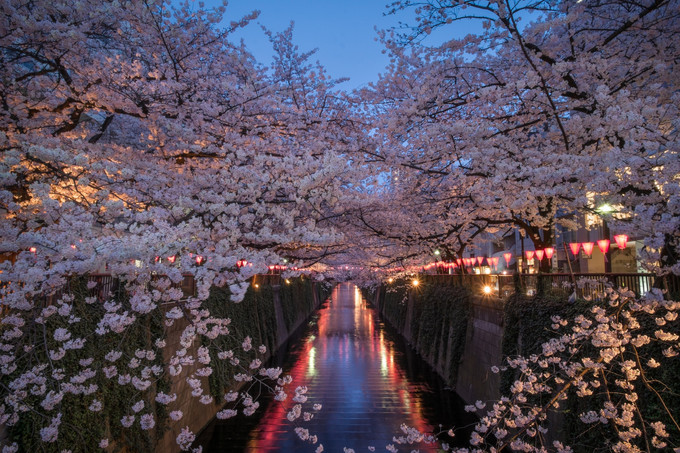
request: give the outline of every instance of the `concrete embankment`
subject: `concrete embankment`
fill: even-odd
[[[491,366],[500,366],[502,358],[503,322],[504,318],[502,302],[496,298],[474,295],[469,289],[457,286],[451,281],[429,281],[424,279],[416,288],[407,282],[398,282],[381,287],[372,294],[372,301],[382,315],[437,372],[468,404],[478,400],[493,400],[500,396],[500,376],[491,372]]]

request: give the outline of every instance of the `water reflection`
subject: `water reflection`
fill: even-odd
[[[433,431],[432,423],[448,426],[462,423],[453,419],[459,415],[463,404],[452,392],[443,391],[441,383],[381,322],[372,308],[366,306],[358,289],[350,283],[343,283],[335,288],[329,301],[325,303],[303,335],[284,356],[282,366],[293,378],[292,394],[296,385],[307,385],[309,399],[302,409],[311,411],[313,403],[321,403],[323,408],[311,421],[294,424],[287,420],[286,414],[295,403],[291,401],[269,404],[259,418],[254,418],[222,421],[216,420],[197,439],[206,452],[273,452],[314,451],[316,447],[300,440],[293,430],[296,426],[303,426],[316,435],[327,451],[342,451],[344,446],[367,452],[367,446],[375,446],[377,451],[385,451],[385,445],[392,443],[392,437],[402,435],[399,426],[404,423],[424,431]],[[419,446],[420,452],[437,451],[434,447]],[[400,451],[411,451],[405,445]]]

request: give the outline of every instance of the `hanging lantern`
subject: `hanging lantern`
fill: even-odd
[[[511,252],[507,252],[503,254],[503,256],[506,262],[506,266],[509,265],[510,261],[512,258],[512,254]]]
[[[604,255],[608,252],[610,244],[610,240],[608,239],[597,240],[598,249],[599,248]]]
[[[32,253],[37,253],[37,248],[35,247],[30,247],[29,250]]]
[[[483,256],[479,256],[475,259],[477,259],[477,262],[479,266],[481,266],[484,260],[484,257]]]
[[[525,251],[525,252],[527,260],[528,261],[532,260],[534,256],[535,252],[536,251],[530,250],[529,250]]]
[[[583,249],[584,253],[588,256],[591,256],[592,252],[593,252],[594,244],[593,242],[587,242],[582,244]]]
[[[627,246],[628,236],[625,234],[621,234],[619,235],[615,235],[614,238],[619,249],[625,249]]]
[[[540,261],[544,258],[545,252],[545,251],[541,249],[542,250],[536,250],[535,253],[536,258]]]
[[[569,243],[569,246],[571,251],[574,256],[576,256],[578,255],[581,244],[576,242],[574,243]]]
[[[456,259],[457,264],[460,266],[462,266],[463,262],[464,261],[460,258]]]
[[[554,255],[554,248],[550,247],[544,249],[546,258],[549,260],[551,260],[553,255]]]
[[[175,263],[176,259],[176,256],[174,255],[172,256],[171,256],[167,258],[170,263]]]
[[[195,259],[196,260],[196,264],[200,265],[203,261],[203,257],[199,255],[197,255]]]

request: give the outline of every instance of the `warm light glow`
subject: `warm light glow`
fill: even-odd
[[[388,283],[393,283],[394,279],[393,278],[389,278],[388,281]]]
[[[485,285],[483,288],[483,293],[486,295],[488,295],[492,293],[492,287],[488,285]]]
[[[254,286],[255,288],[259,288],[260,285],[259,284],[255,284]]]
[[[434,256],[435,255],[439,256],[440,255],[440,251],[439,250],[435,250],[434,252]]]
[[[483,256],[479,256],[475,259],[477,259],[478,265],[480,265],[481,266],[484,260],[484,257]]]
[[[196,263],[200,265],[203,261],[204,260],[202,256],[196,256],[195,261],[196,259]]]
[[[582,244],[583,250],[586,255],[589,256],[592,254],[594,246],[594,243],[592,242],[587,242]]]
[[[173,256],[168,257],[168,261],[171,263],[174,263],[176,260],[176,256],[173,255]]]
[[[545,255],[548,260],[551,260],[553,255],[554,255],[554,248],[550,247],[546,248],[545,249]]]
[[[624,234],[619,234],[621,235],[615,235],[614,238],[619,249],[625,249],[627,245],[628,237],[628,236]]]
[[[578,255],[581,244],[577,242],[573,243],[569,243],[569,246],[571,251],[574,256]]]
[[[596,210],[601,214],[605,214],[609,213],[614,212],[615,209],[612,206],[608,204],[603,204]]]
[[[503,254],[503,256],[506,262],[506,265],[509,265],[512,258],[512,254],[511,252],[507,252]]]
[[[529,250],[525,251],[525,252],[527,260],[528,261],[532,260],[535,252],[532,250]]]
[[[35,253],[37,252],[37,248],[35,247],[30,247],[29,250],[31,253]]]
[[[413,287],[414,286],[418,286],[419,285],[419,281],[416,279],[415,278],[412,282]]]
[[[598,240],[597,243],[598,247],[603,254],[605,254],[608,252],[610,244],[610,240],[608,239],[601,239],[603,240]]]
[[[285,278],[285,283],[288,284],[290,284],[290,280],[286,279]]]
[[[540,261],[544,258],[545,252],[545,251],[541,249],[542,250],[536,250],[535,253],[536,258]]]

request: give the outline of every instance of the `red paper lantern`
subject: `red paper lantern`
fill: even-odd
[[[512,258],[512,253],[508,252],[507,252],[503,254],[503,256],[506,262],[506,265],[509,265],[510,261]]]
[[[545,255],[548,260],[551,260],[553,255],[554,255],[554,248],[550,247],[546,248],[545,249]]]
[[[544,257],[545,253],[544,250],[540,249],[542,250],[536,250],[535,253],[536,258],[541,262]]]
[[[532,250],[529,250],[525,251],[526,256],[528,261],[533,259],[534,255],[535,252]]]
[[[464,261],[460,258],[456,259],[457,264],[460,266],[462,266],[463,262]]]
[[[195,259],[196,260],[196,264],[200,265],[203,261],[203,257],[198,255],[197,255]]]
[[[480,265],[481,267],[483,260],[484,262],[484,258],[483,256],[479,256],[475,259],[477,259],[478,265]]]
[[[592,242],[585,242],[587,243],[583,243],[582,245],[584,252],[587,256],[590,256],[592,254],[594,246],[594,243]]]
[[[167,258],[170,263],[175,263],[176,259],[176,256],[172,255],[174,256],[171,256]]]
[[[610,240],[608,239],[597,240],[598,249],[599,248],[603,254],[606,254],[609,249],[610,244]]]
[[[573,255],[576,256],[578,255],[581,244],[576,242],[577,243],[569,243],[569,246]]]
[[[628,236],[624,234],[619,234],[621,235],[615,235],[614,238],[619,249],[625,249],[627,245],[628,237]]]

